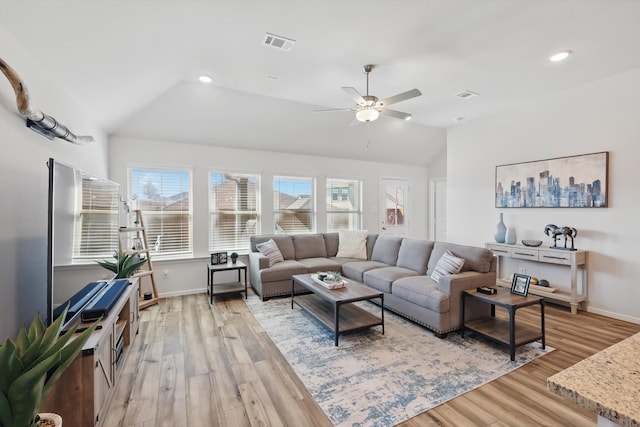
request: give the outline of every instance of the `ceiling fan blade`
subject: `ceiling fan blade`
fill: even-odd
[[[386,109],[387,108],[379,110],[381,115],[383,115],[401,119],[404,120],[410,120],[412,116],[411,114],[397,111],[396,110]]]
[[[328,109],[318,109],[313,111],[316,112],[324,112],[341,111],[355,111],[355,109],[353,108],[330,108]]]
[[[379,101],[377,105],[385,106],[391,105],[395,103],[413,98],[423,94],[417,89],[412,89],[414,90],[407,91],[385,99]]]
[[[365,100],[354,87],[342,87],[343,90],[358,104],[363,104],[366,102]]]

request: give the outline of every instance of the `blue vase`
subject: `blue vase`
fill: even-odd
[[[496,226],[494,232],[494,238],[497,243],[505,243],[506,227],[503,221],[503,213],[500,213],[500,221]]]
[[[517,239],[515,229],[512,227],[508,227],[505,234],[505,243],[513,245],[514,244],[516,244]]]

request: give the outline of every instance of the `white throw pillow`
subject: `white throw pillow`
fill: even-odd
[[[439,282],[439,280],[442,276],[459,273],[465,261],[463,258],[459,258],[453,255],[450,251],[446,251],[439,260],[431,276],[434,281]]]
[[[264,255],[269,259],[269,267],[270,267],[279,262],[285,261],[282,254],[274,240],[270,238],[270,240],[256,245],[256,249]]]
[[[341,230],[339,233],[339,243],[337,257],[354,258],[366,260],[367,256],[366,239],[368,234],[368,230],[351,231]]]

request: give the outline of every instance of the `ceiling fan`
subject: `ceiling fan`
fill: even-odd
[[[422,95],[418,89],[414,89],[380,100],[375,96],[369,94],[369,74],[375,66],[371,64],[363,65],[363,71],[366,75],[366,95],[362,96],[354,87],[341,87],[356,102],[356,106],[352,108],[316,110],[317,111],[356,111],[356,120],[363,122],[369,122],[374,121],[378,118],[380,114],[409,121],[412,117],[412,114],[401,112],[387,108],[387,106]]]

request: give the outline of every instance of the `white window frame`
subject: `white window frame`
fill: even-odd
[[[362,196],[363,192],[363,185],[362,180],[346,178],[334,178],[326,177],[326,224],[327,232],[333,232],[341,230],[350,230],[354,231],[363,229],[363,200]],[[343,215],[346,214],[352,215],[347,227],[333,227],[334,221],[330,220],[334,216]],[[349,209],[346,203],[345,195],[351,201]],[[357,187],[357,190],[348,191],[349,186]],[[342,191],[333,191],[337,189]]]
[[[133,165],[127,167],[128,189],[129,198],[135,208],[141,210],[145,225],[148,246],[153,257],[163,259],[193,257],[193,168],[184,167],[144,165]],[[182,174],[186,173],[187,183],[182,183],[178,186],[181,191],[175,194],[188,193],[187,208],[178,211],[166,210],[161,206],[159,210],[149,209],[143,196],[135,193],[133,171],[141,171],[151,174],[177,173]],[[154,232],[155,223],[159,218],[161,231],[165,229],[164,219],[170,215],[186,215],[186,222],[181,224],[186,224],[187,228],[180,242],[172,244],[166,251],[163,246],[168,239],[161,239],[165,235],[162,231],[158,233]],[[167,192],[164,188],[157,189],[160,193]],[[172,227],[169,222],[166,227]],[[176,237],[181,237],[179,232]]]
[[[245,172],[211,169],[208,175],[208,201],[209,221],[208,225],[209,233],[209,239],[208,246],[210,252],[226,251],[247,254],[250,250],[250,245],[249,236],[261,233],[261,174],[253,172]],[[250,180],[255,179],[255,209],[250,209],[248,205],[246,210],[242,210],[238,205],[239,199],[235,197],[235,206],[217,206],[216,200],[217,194],[212,181],[214,175],[226,175],[229,177],[244,177]],[[214,226],[218,215],[235,216],[235,233],[222,239],[217,238],[217,232]],[[242,217],[252,216],[255,218],[248,220],[240,220]],[[248,194],[247,204],[249,204],[252,196]],[[226,179],[225,183],[234,181],[232,179]],[[237,195],[237,184],[235,190]],[[224,185],[222,182],[217,185]]]
[[[291,234],[314,233],[317,225],[315,204],[316,182],[315,177],[296,175],[273,174],[273,212],[274,216],[273,220],[274,232],[277,234]],[[295,211],[298,214],[293,216],[308,214],[310,223],[309,228],[305,229],[290,227],[286,225],[283,227],[279,222],[281,216]],[[294,194],[290,195],[282,191],[282,186],[277,185],[277,181],[289,181],[293,182],[297,181],[310,184],[310,195],[296,195],[297,190],[291,189]],[[305,209],[300,208],[288,209],[281,203],[289,203],[289,206],[293,206],[297,203],[304,203]],[[285,201],[283,196],[291,197],[290,200]]]

